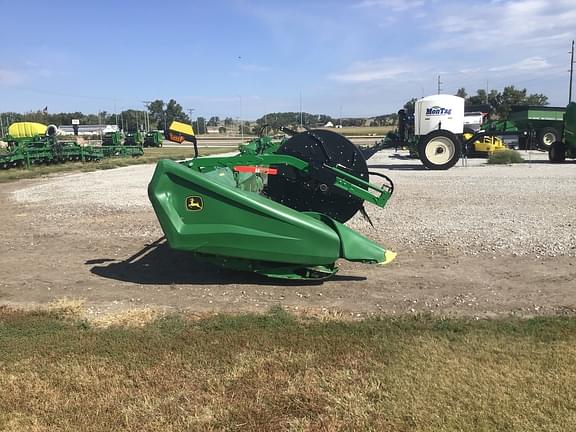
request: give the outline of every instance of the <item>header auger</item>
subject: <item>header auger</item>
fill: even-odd
[[[324,279],[337,273],[336,260],[340,258],[366,263],[385,264],[394,259],[396,255],[342,224],[360,211],[367,216],[363,207],[364,200],[383,208],[393,192],[393,183],[388,177],[378,174],[386,182],[381,187],[370,183],[366,162],[358,148],[341,135],[325,130],[313,130],[297,133],[287,130],[292,136],[278,142],[264,135],[240,147],[237,156],[199,157],[178,163],[167,160],[159,161],[149,187],[149,196],[168,242],[173,249],[191,252],[197,258],[231,269],[254,272],[271,277],[294,279]]]

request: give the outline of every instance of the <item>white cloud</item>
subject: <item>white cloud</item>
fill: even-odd
[[[356,62],[345,71],[333,74],[328,77],[336,81],[347,82],[368,82],[390,80],[401,78],[405,80],[414,73],[412,72],[418,69],[415,65],[411,65],[406,61],[394,58],[379,59],[361,62]]]
[[[375,7],[382,8],[396,12],[401,12],[417,8],[423,7],[427,1],[424,0],[364,0],[354,6],[364,8],[371,8]]]
[[[576,21],[576,8],[573,0],[557,0],[553,2],[546,0],[513,0],[511,1],[493,1],[489,3],[451,2],[435,10],[435,19],[430,20],[429,28],[433,28],[438,34],[428,46],[437,49],[462,48],[475,51],[499,51],[508,50],[512,52],[520,47],[527,49],[536,49],[553,46],[563,40],[568,41],[575,36],[574,25]]]
[[[495,72],[510,71],[514,72],[529,71],[539,71],[552,68],[552,66],[545,58],[539,57],[531,57],[522,60],[518,62],[506,65],[502,65],[493,67],[486,69],[490,72]]]

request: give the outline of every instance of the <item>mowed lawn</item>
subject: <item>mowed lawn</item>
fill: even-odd
[[[576,423],[576,318],[568,317],[479,321],[425,317],[385,318],[351,322],[296,318],[278,308],[265,315],[218,316],[195,320],[185,315],[162,317],[141,327],[96,327],[87,320],[64,318],[56,312],[28,312],[0,309],[0,431],[166,431],[198,430],[287,431],[571,431]]]

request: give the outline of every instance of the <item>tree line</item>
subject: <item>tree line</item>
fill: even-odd
[[[51,113],[46,109],[27,113],[5,112],[0,115],[3,128],[14,122],[27,121],[59,125],[70,125],[73,119],[78,119],[82,125],[106,124],[118,125],[120,129],[129,132],[146,128],[164,130],[175,120],[189,124],[192,120],[179,103],[174,98],[166,102],[160,98],[147,103],[147,110],[126,109],[117,114],[104,111],[95,114],[85,114],[81,112]],[[382,126],[395,125],[397,121],[397,113],[385,114],[368,118],[335,118],[325,114],[315,114],[304,112],[275,112],[265,114],[254,122],[243,122],[227,117],[222,120],[217,116],[213,116],[208,119],[198,116],[192,123],[196,134],[206,134],[208,127],[218,127],[220,132],[234,130],[240,132],[240,128],[244,127],[244,133],[257,133],[264,125],[268,125],[273,131],[278,131],[282,126],[295,129],[301,125],[310,128],[321,127],[329,123],[345,127],[356,126]],[[494,89],[487,91],[479,88],[474,95],[469,95],[464,87],[457,90],[456,95],[464,98],[466,108],[487,104],[492,115],[499,118],[506,118],[513,105],[548,105],[548,97],[539,93],[529,94],[526,88],[520,89],[510,84],[501,91]],[[412,98],[403,106],[409,113],[413,113],[416,98]]]

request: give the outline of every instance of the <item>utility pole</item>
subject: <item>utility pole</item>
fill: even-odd
[[[299,106],[300,114],[300,127],[302,130],[303,126],[303,122],[302,105],[302,91],[300,90]]]
[[[437,91],[439,95],[441,92],[441,86],[443,83],[442,84],[440,75],[438,75],[437,80]]]
[[[118,127],[118,116],[116,103],[116,99],[114,99],[114,110],[116,123],[116,127]]]
[[[195,109],[193,108],[189,108],[185,110],[189,112],[190,123],[193,128],[193,114],[192,114]],[[197,130],[199,127],[199,125],[197,125]],[[199,131],[193,131],[196,133]]]
[[[570,71],[569,90],[569,104],[572,100],[573,75],[574,57],[574,39],[572,42],[571,48],[571,52]]]
[[[166,116],[167,104],[163,102],[162,105],[163,116],[164,124],[164,132],[166,132],[167,128],[167,121]]]
[[[145,125],[146,131],[147,133],[150,129],[149,116],[149,107],[152,101],[144,101],[142,102],[146,108],[145,115]]]
[[[242,97],[240,94],[240,121],[241,139],[241,143],[244,144],[244,125],[243,121],[242,102]]]

